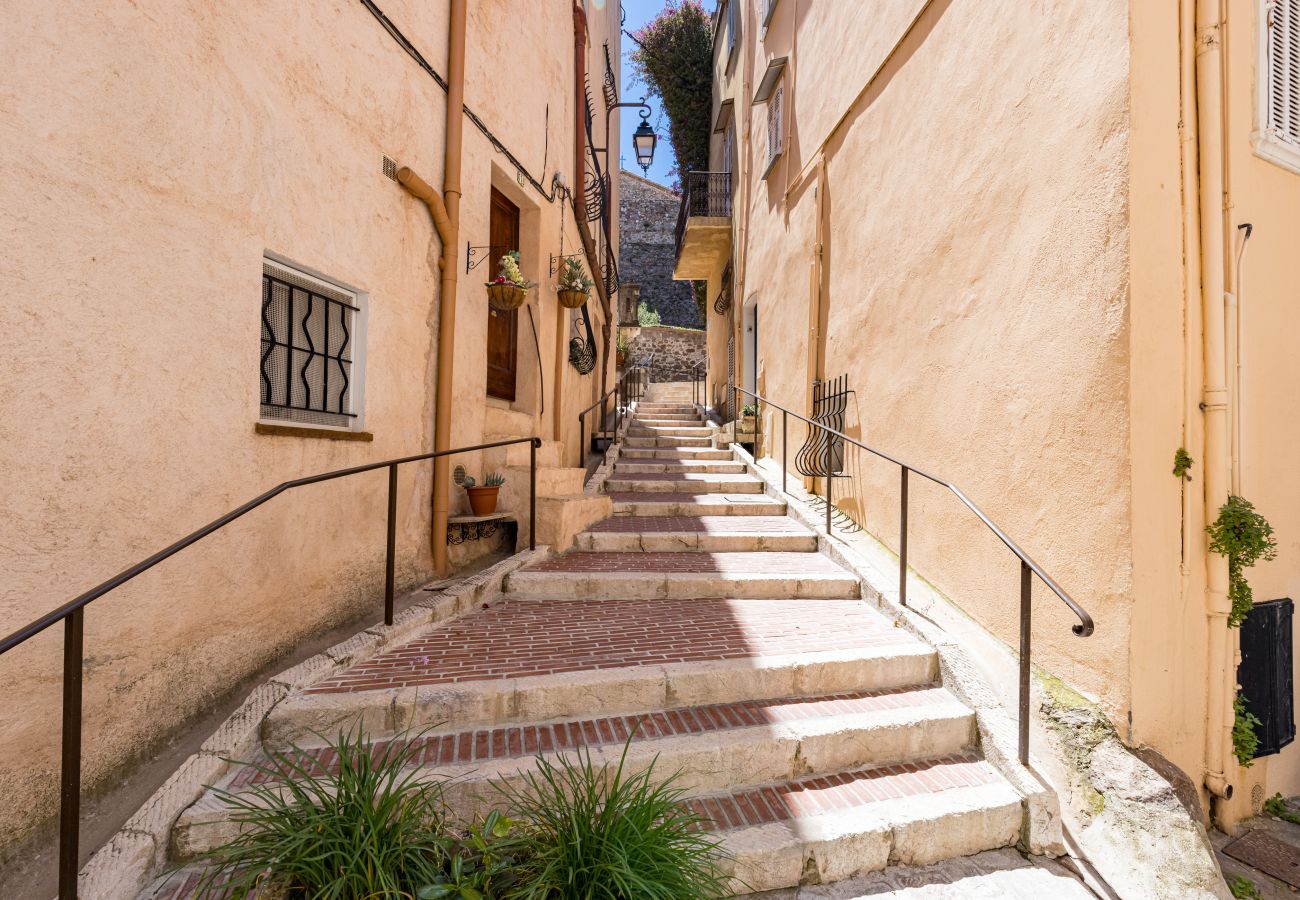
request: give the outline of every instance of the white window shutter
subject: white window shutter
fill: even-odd
[[[1272,0],[1267,9],[1268,21],[1268,99],[1267,103],[1268,129],[1276,139],[1300,148],[1300,0]]]
[[[784,85],[782,81],[775,88],[768,103],[768,157],[769,165],[777,159],[781,153],[783,140],[782,126]]]

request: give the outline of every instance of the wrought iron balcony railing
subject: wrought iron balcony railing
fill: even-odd
[[[675,254],[680,257],[689,219],[696,217],[721,218],[730,218],[732,214],[732,177],[730,172],[696,172],[686,174],[683,184],[683,192],[675,234]]]

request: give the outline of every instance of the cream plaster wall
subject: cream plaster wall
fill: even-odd
[[[1035,661],[1101,700],[1118,722],[1126,718],[1130,695],[1129,674],[1112,661],[1127,658],[1132,579],[1130,516],[1128,361],[1128,12],[1120,0],[1092,4],[936,2],[902,4],[891,7],[885,20],[834,16],[834,3],[782,3],[762,43],[751,28],[745,51],[757,79],[770,56],[792,55],[786,74],[788,152],[765,182],[744,178],[752,190],[737,224],[743,236],[744,299],[759,302],[759,351],[768,397],[803,408],[818,340],[824,340],[825,377],[848,372],[855,393],[849,433],[957,482],[1096,616],[1097,634],[1084,642],[1070,634],[1071,615],[1040,586],[1036,590]],[[911,562],[1001,638],[1016,642],[1017,561],[949,495],[912,479]],[[892,465],[850,455],[847,511],[891,543],[896,542],[898,473]],[[766,107],[754,106],[748,130],[750,165],[766,156]],[[824,226],[821,327],[812,282],[819,203]],[[803,353],[790,352],[797,335],[808,335]],[[817,153],[824,150],[827,177],[819,179]]]
[[[42,4],[19,0],[0,37],[0,280],[0,375],[6,388],[0,427],[0,469],[7,474],[0,528],[5,577],[0,593],[0,631],[17,627],[257,493],[287,478],[430,449],[436,355],[438,243],[426,209],[380,173],[384,154],[441,187],[445,95],[359,4]],[[91,792],[111,787],[136,761],[293,643],[341,622],[380,616],[385,495],[382,472],[286,495],[92,606],[87,615],[85,782]],[[373,443],[256,435],[260,261],[270,251],[362,291],[369,301],[365,408]],[[470,5],[466,102],[549,191],[556,170],[572,179],[572,17],[568,6],[486,0]],[[566,438],[598,377],[554,379],[555,327],[569,325],[557,308],[547,256],[577,241],[572,213],[516,177],[515,167],[466,121],[461,238],[486,244],[489,184],[504,184],[524,209],[523,270],[536,281],[537,344],[522,314],[516,433]],[[60,631],[54,629],[0,659],[7,703],[0,721],[0,846],[10,843],[56,808]],[[477,443],[492,424],[484,402],[487,263],[460,278],[452,445]],[[411,466],[399,479],[398,580],[409,585],[429,573],[430,467]],[[447,4],[389,0],[380,5],[437,70],[446,73]],[[565,433],[552,435],[551,402],[564,402]],[[610,9],[591,14],[608,33]]]
[[[1229,109],[1226,136],[1231,239],[1240,240],[1236,225],[1249,222],[1255,227],[1242,268],[1240,289],[1242,390],[1240,408],[1242,427],[1241,491],[1274,526],[1279,546],[1278,558],[1248,572],[1257,602],[1286,596],[1300,600],[1300,473],[1295,464],[1295,446],[1300,437],[1300,412],[1295,385],[1300,382],[1300,356],[1295,349],[1295,336],[1300,330],[1297,290],[1300,268],[1295,248],[1300,226],[1300,175],[1259,157],[1252,150],[1251,135],[1255,129],[1259,3],[1254,0],[1228,0],[1226,95]],[[1262,779],[1268,796],[1278,792],[1290,797],[1300,793],[1300,743],[1293,743],[1280,754],[1257,762],[1245,777]]]

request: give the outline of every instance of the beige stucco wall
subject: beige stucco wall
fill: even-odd
[[[825,377],[847,373],[855,392],[848,432],[957,483],[1094,613],[1098,633],[1085,642],[1070,634],[1071,616],[1039,586],[1036,604],[1035,661],[1098,698],[1121,721],[1130,702],[1128,676],[1108,661],[1127,657],[1130,588],[1126,241],[1128,33],[1126,4],[989,3],[932,3],[909,31],[917,3],[891,10],[892,40],[881,41],[876,20],[817,26],[828,4],[793,4],[782,4],[764,42],[747,48],[757,58],[793,54],[786,72],[788,153],[764,183],[749,179],[743,298],[759,304],[759,349],[768,397],[804,408],[818,318],[809,289],[819,203],[826,236],[822,256]],[[1005,641],[1016,642],[1017,562],[954,498],[913,478],[910,542],[911,563]],[[898,470],[873,458],[850,455],[844,509],[892,545],[896,545]],[[756,106],[750,130],[751,163],[766,155],[766,108]],[[864,47],[873,67],[825,45]],[[806,353],[786,352],[797,334],[810,335]],[[829,110],[824,88],[837,84],[839,108]],[[818,178],[818,153],[825,151],[825,181]],[[877,73],[865,90],[862,71]]]
[[[1240,274],[1241,344],[1241,491],[1275,527],[1279,550],[1276,561],[1262,563],[1249,573],[1256,601],[1300,596],[1300,473],[1295,464],[1295,446],[1300,437],[1300,411],[1294,386],[1300,382],[1300,357],[1295,350],[1295,337],[1300,326],[1295,287],[1300,271],[1294,246],[1300,229],[1300,175],[1254,154],[1250,138],[1256,127],[1257,60],[1260,4],[1254,0],[1228,0],[1226,93],[1229,111],[1226,136],[1231,240],[1240,240],[1236,226],[1249,222],[1255,227]],[[1267,795],[1279,792],[1288,797],[1300,793],[1300,744],[1294,742],[1279,755],[1257,764],[1247,775],[1263,779]]]
[[[6,475],[0,530],[6,576],[0,594],[0,631],[17,627],[281,480],[430,449],[438,312],[435,237],[427,210],[380,172],[385,154],[441,186],[445,95],[359,4],[46,4],[19,2],[0,35],[0,287],[0,377],[6,388],[0,431],[0,468]],[[385,491],[383,473],[312,487],[276,501],[91,607],[87,615],[84,778],[97,791],[257,669],[305,637],[344,621],[381,615]],[[572,212],[541,196],[468,120],[465,131],[461,241],[486,244],[489,186],[498,185],[522,205],[523,271],[541,284],[532,297],[538,340],[521,312],[518,403],[503,411],[484,402],[487,263],[460,279],[452,445],[472,444],[491,433],[567,438],[599,376],[555,378],[556,327],[569,328],[547,273],[549,254],[578,246]],[[357,289],[369,304],[364,421],[372,443],[256,434],[260,263],[268,251]],[[549,192],[556,170],[573,179],[573,20],[567,4],[472,3],[468,28],[466,102]],[[54,811],[56,793],[60,638],[57,628],[0,659],[8,703],[0,723],[0,847]],[[410,585],[429,573],[430,467],[413,465],[401,473],[398,503],[399,582]],[[446,72],[447,4],[389,0],[383,9],[439,72]],[[564,404],[562,433],[553,434],[552,405]],[[590,13],[606,34],[613,11]],[[472,473],[486,461],[464,458]]]

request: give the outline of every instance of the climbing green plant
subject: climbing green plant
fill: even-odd
[[[634,76],[659,98],[669,119],[669,138],[676,157],[678,173],[708,170],[712,104],[712,32],[710,18],[698,0],[665,0],[664,8],[654,19],[630,35],[636,46],[631,55]]]
[[[1243,572],[1261,560],[1275,559],[1277,550],[1272,527],[1264,517],[1255,511],[1253,505],[1242,497],[1231,496],[1221,508],[1217,520],[1206,527],[1210,538],[1210,550],[1228,557],[1229,583],[1228,595],[1231,607],[1228,619],[1228,627],[1239,627],[1253,605],[1253,592]]]
[[[1234,711],[1235,715],[1232,733],[1234,755],[1243,768],[1251,768],[1259,741],[1255,727],[1261,724],[1260,720],[1245,708],[1244,699],[1239,693],[1234,700]]]
[[[1190,481],[1192,477],[1187,473],[1194,464],[1194,460],[1185,448],[1180,447],[1175,453],[1172,475]]]

